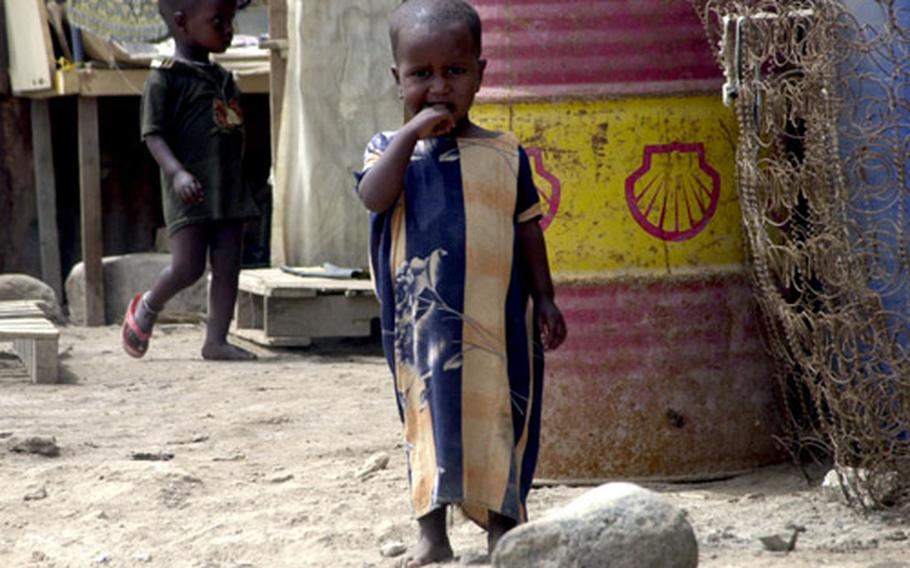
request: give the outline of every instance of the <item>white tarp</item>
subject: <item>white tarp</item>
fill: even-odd
[[[361,169],[363,148],[375,132],[399,128],[401,123],[402,109],[389,68],[392,63],[388,39],[388,15],[401,0],[288,0],[288,63],[275,176],[272,242],[272,265],[310,266],[330,262],[341,266],[367,266],[368,214],[353,192],[354,180],[352,173]]]

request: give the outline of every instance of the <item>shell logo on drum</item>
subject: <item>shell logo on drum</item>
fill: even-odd
[[[544,230],[551,224],[557,213],[559,208],[561,195],[561,183],[559,179],[545,168],[543,161],[543,153],[541,148],[526,148],[525,150],[532,164],[535,175],[544,180],[549,187],[547,191],[541,184],[535,183],[542,202],[543,217],[540,222],[541,229]]]
[[[627,178],[625,186],[626,198],[631,214],[642,228],[654,237],[666,241],[684,241],[692,238],[705,228],[717,210],[720,193],[720,177],[717,171],[707,162],[703,143],[675,143],[645,146],[642,166]]]

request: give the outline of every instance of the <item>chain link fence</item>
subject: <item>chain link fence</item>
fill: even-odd
[[[775,1],[693,0],[727,77],[723,98],[736,109],[740,130],[737,163],[739,196],[756,294],[762,310],[768,346],[774,356],[789,433],[785,443],[796,458],[832,456],[846,496],[857,506],[889,506],[910,502],[910,259],[910,187],[908,183],[908,151],[910,147],[910,1]]]

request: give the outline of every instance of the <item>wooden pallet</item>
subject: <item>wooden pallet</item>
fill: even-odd
[[[12,341],[16,353],[25,365],[33,382],[41,384],[52,384],[57,382],[59,377],[58,356],[59,331],[53,323],[48,320],[38,305],[31,301],[2,301],[0,305],[0,341]]]
[[[369,280],[303,277],[286,273],[277,268],[241,270],[235,315],[231,330],[232,334],[265,346],[308,346],[313,338],[334,337],[365,337],[371,334],[371,321],[379,316],[379,306]]]

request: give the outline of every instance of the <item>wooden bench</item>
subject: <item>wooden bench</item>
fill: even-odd
[[[238,295],[231,333],[262,345],[274,347],[309,346],[313,338],[330,337],[363,337],[371,335],[371,321],[379,317],[379,306],[369,280],[304,277],[286,273],[276,268],[242,270],[240,274]]]
[[[52,384],[58,382],[58,353],[59,331],[53,323],[47,319],[40,307],[34,301],[1,301],[0,306],[0,341],[12,341],[16,353],[25,365],[33,382],[41,384]]]

